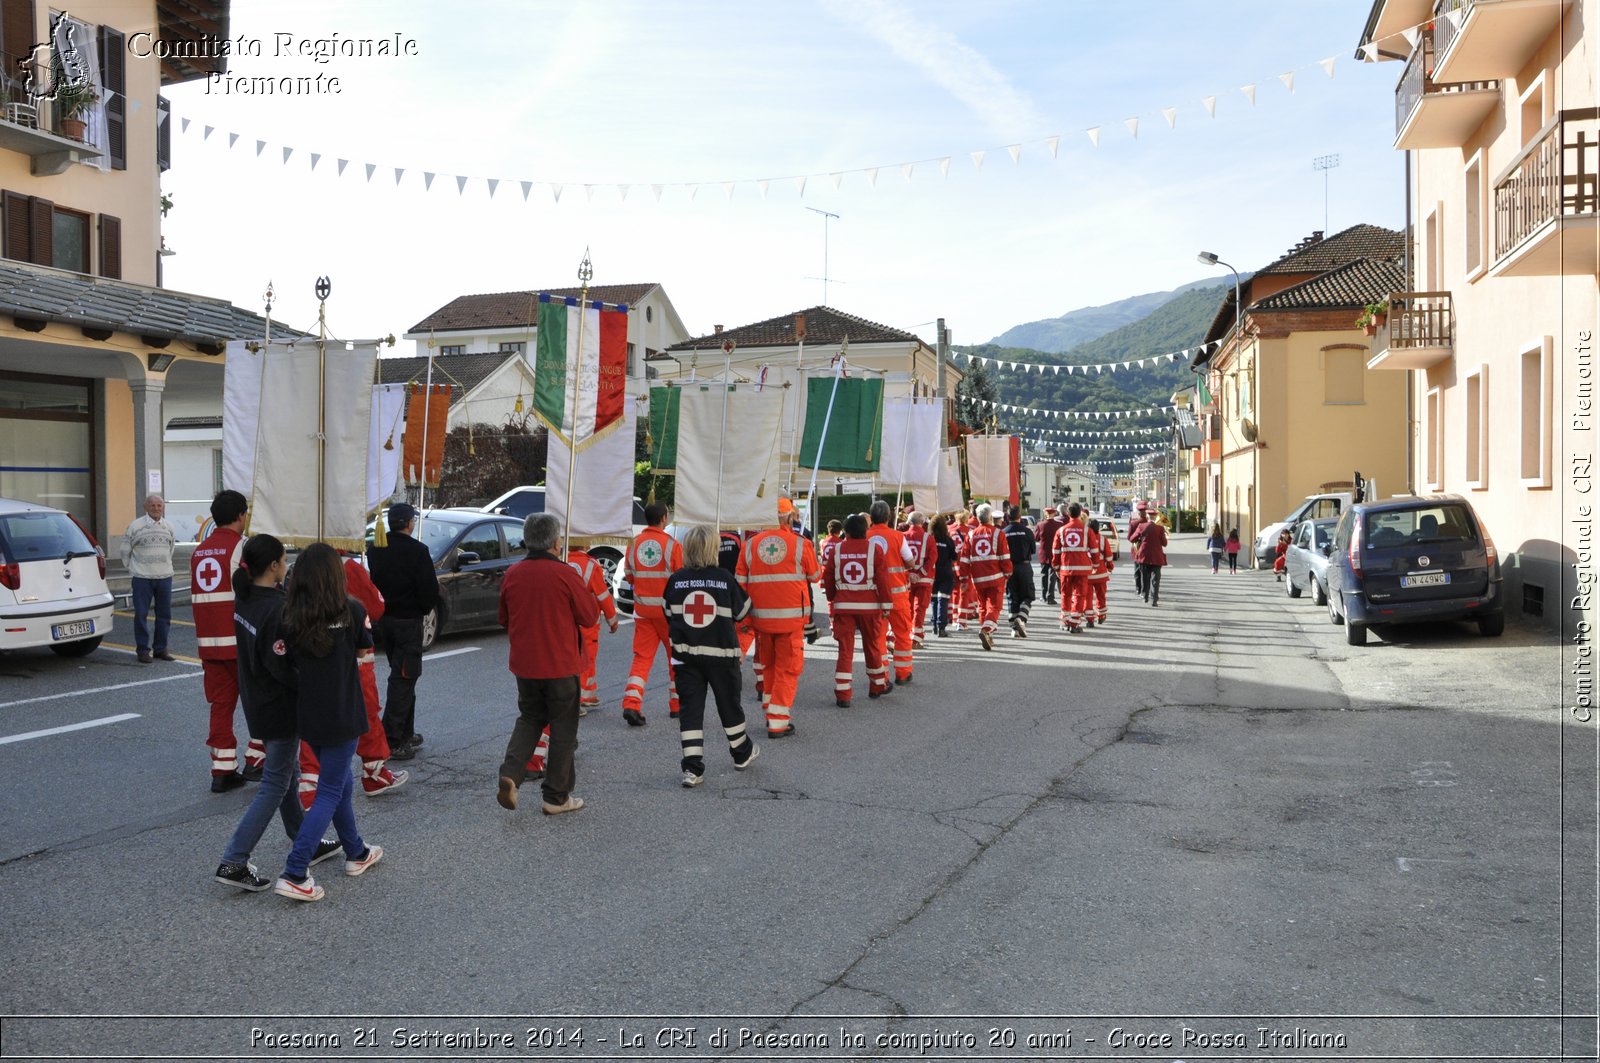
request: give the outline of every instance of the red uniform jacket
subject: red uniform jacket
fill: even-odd
[[[1013,570],[1009,547],[1002,530],[992,525],[980,525],[967,536],[964,548],[966,570],[973,583],[981,589],[1009,578]]]
[[[568,550],[568,563],[593,594],[606,620],[614,619],[617,612],[615,603],[609,587],[606,582],[605,573],[601,565],[585,551],[580,549]],[[598,627],[598,617],[594,626]]]
[[[904,535],[906,545],[911,549],[913,556],[908,567],[912,585],[933,584],[933,551],[929,549],[932,541],[925,526],[921,527],[914,525]]]
[[[1165,549],[1168,539],[1166,530],[1157,521],[1147,520],[1132,534],[1141,552],[1135,557],[1140,563],[1162,566],[1167,564]]]
[[[823,586],[836,614],[862,614],[885,613],[891,609],[893,597],[886,556],[879,543],[868,539],[844,539],[831,552],[831,563],[823,572]]]
[[[238,532],[228,528],[217,528],[195,550],[191,558],[191,596],[199,657],[204,660],[236,660],[236,642],[233,619],[235,600],[231,576],[239,564],[244,540]]]
[[[1086,575],[1092,570],[1092,562],[1086,528],[1080,519],[1069,519],[1056,534],[1056,568],[1065,577],[1081,574]]]
[[[386,608],[383,597],[368,573],[366,568],[357,557],[345,557],[344,564],[348,595],[358,601],[366,611],[369,621],[375,622],[381,618]],[[358,650],[357,662],[361,665],[375,664],[375,651],[371,645]]]

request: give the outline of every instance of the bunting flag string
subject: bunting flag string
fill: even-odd
[[[1065,438],[1092,438],[1129,437],[1139,435],[1150,435],[1170,432],[1171,425],[1155,427],[1132,428],[1119,430],[1089,431],[1031,427],[1027,428],[1024,434],[1031,435],[1045,434]]]
[[[975,361],[987,368],[1004,368],[1016,371],[1059,375],[1063,373],[1087,375],[1092,369],[1097,374],[1109,371],[1126,370],[1132,367],[1143,367],[1164,362],[1175,362],[1181,359],[1187,361],[1197,354],[1213,353],[1220,348],[1220,341],[1213,341],[1191,348],[1108,363],[1048,363],[1028,362],[1004,359],[958,351],[953,353],[967,359],[969,365]]]
[[[1187,408],[1172,404],[1137,409],[1113,411],[1081,411],[1043,410],[1029,407],[978,399],[973,399],[976,404],[992,410],[1049,417],[1076,419],[1118,419],[1142,416],[1158,415],[1182,408]]]
[[[722,178],[714,180],[725,188],[730,199],[737,185],[755,185],[765,199],[770,183],[794,181],[798,197],[804,197],[808,179],[828,177],[837,189],[852,176],[864,178],[869,188],[876,188],[876,176],[880,169],[898,167],[909,183],[918,164],[937,164],[941,175],[948,179],[953,153],[896,163],[881,163],[850,170],[820,170],[813,173],[751,179]],[[456,179],[458,195],[464,195],[467,184],[481,180],[490,199],[501,180],[521,181],[526,203],[531,185],[538,184],[550,190],[555,201],[559,203],[563,186],[575,184],[585,187],[588,196],[595,187],[615,188],[625,200],[628,185],[604,184],[579,180],[556,181],[449,174],[437,170],[415,172]],[[1337,53],[1240,87],[1251,108],[1255,108],[1258,84],[1275,80],[1282,83],[1288,95],[1294,96],[1296,74],[1320,69],[1330,79],[1335,77]],[[988,152],[1004,150],[1018,166],[1025,148],[1041,144],[1051,159],[1058,159],[1062,134],[1055,133],[1045,137],[966,151],[978,172]],[[714,182],[651,182],[643,179],[634,184],[650,184],[658,202],[665,187],[684,191],[691,201],[701,184]],[[187,135],[192,127],[202,140],[209,140],[217,126],[198,124],[188,116],[178,115],[180,131]],[[299,145],[280,145],[283,165],[295,154],[308,159],[312,171],[324,153],[303,151]],[[391,170],[399,187],[407,169],[379,163],[364,163],[368,182],[377,169]],[[1156,110],[1169,130],[1175,129],[1181,108],[1169,105]],[[1225,94],[1211,93],[1197,98],[1209,117],[1216,118],[1217,100]],[[1109,121],[1085,129],[1092,146],[1098,150],[1102,141],[1101,130]],[[1121,119],[1134,140],[1138,138],[1140,118],[1136,116]],[[1432,18],[1398,33],[1413,41]],[[228,132],[227,149],[231,150],[245,134]],[[261,159],[269,141],[255,138],[257,159]],[[1376,56],[1376,44],[1366,44],[1361,51],[1370,59]],[[348,160],[341,158],[336,177],[342,177]],[[428,179],[423,191],[432,189]]]

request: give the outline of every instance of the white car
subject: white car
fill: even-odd
[[[31,503],[0,498],[0,651],[45,646],[61,656],[74,657],[91,653],[112,629],[114,599],[107,586],[105,555],[91,537],[67,512]]]

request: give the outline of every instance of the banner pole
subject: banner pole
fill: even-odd
[[[572,363],[571,431],[567,440],[569,454],[566,502],[563,526],[563,559],[570,553],[572,499],[575,485],[576,441],[576,428],[578,397],[582,360],[584,328],[586,323],[587,291],[593,272],[588,247],[577,272],[581,283],[579,306],[579,326],[578,341]]]
[[[714,506],[714,529],[720,534],[721,528],[720,517],[728,412],[728,398],[731,387],[731,354],[726,354],[725,358],[722,411],[719,441],[717,489]]]
[[[816,522],[816,513],[817,507],[815,494],[821,455],[823,451],[839,382],[845,363],[847,337],[834,366],[834,378],[816,453],[808,495],[807,518],[806,525],[815,534],[817,529]]]

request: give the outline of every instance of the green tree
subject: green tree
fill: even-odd
[[[994,411],[986,404],[997,401],[998,394],[994,379],[979,362],[973,361],[965,369],[965,374],[957,387],[957,421],[975,430],[987,424]]]

